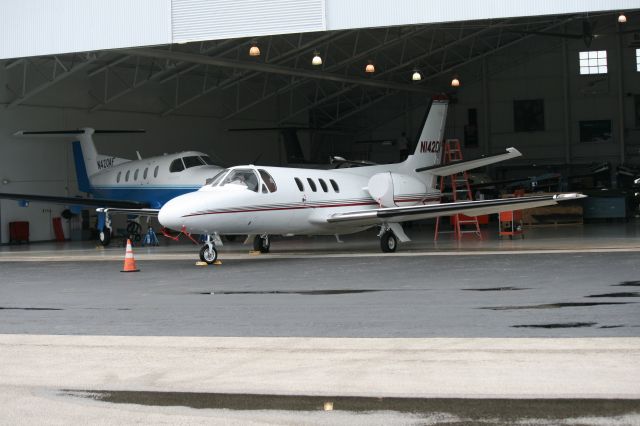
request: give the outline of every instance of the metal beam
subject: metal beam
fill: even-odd
[[[162,50],[145,48],[143,49],[123,49],[124,52],[129,54],[153,58],[157,58],[196,63],[215,66],[247,70],[313,79],[324,80],[366,86],[404,91],[417,92],[427,92],[422,88],[414,85],[359,78],[324,72],[299,69],[295,69],[277,65],[242,61],[223,58],[216,58],[180,52],[173,52]]]
[[[42,92],[79,71],[83,70],[100,58],[105,53],[101,53],[92,58],[69,69],[69,70],[55,76],[45,83],[29,91],[24,93],[19,97],[7,105],[6,109],[11,109],[19,105],[37,94]],[[26,75],[25,77],[25,85],[26,83]]]

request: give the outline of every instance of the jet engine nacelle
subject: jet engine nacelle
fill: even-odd
[[[372,198],[378,202],[383,207],[393,207],[402,202],[402,198],[410,196],[415,199],[420,194],[426,194],[426,184],[411,176],[388,172],[373,175],[368,182],[368,191]]]

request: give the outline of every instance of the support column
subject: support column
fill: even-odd
[[[563,61],[563,101],[564,123],[564,160],[567,167],[566,173],[570,175],[571,169],[571,162],[572,158],[571,151],[571,137],[572,133],[571,122],[570,87],[569,55],[568,50],[568,43],[566,39],[562,43]]]
[[[625,117],[624,104],[624,67],[622,39],[622,34],[619,32],[617,36],[618,42],[617,48],[618,64],[618,122],[619,144],[619,153],[620,157],[619,160],[620,164],[623,164],[625,159],[625,128],[624,121]],[[621,27],[619,23],[617,27]]]
[[[482,88],[483,108],[484,112],[483,117],[483,131],[482,133],[484,141],[484,154],[491,154],[490,127],[490,113],[489,90],[489,84],[488,71],[487,58],[485,57],[482,61]]]

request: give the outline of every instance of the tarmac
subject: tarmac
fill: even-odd
[[[499,240],[488,232],[483,241],[433,241],[429,227],[407,230],[413,241],[394,254],[379,254],[374,233],[343,237],[342,245],[329,237],[274,239],[271,254],[253,255],[239,242],[226,244],[220,252],[221,266],[196,267],[197,246],[169,244],[156,248],[134,247],[140,273],[122,274],[123,247],[100,249],[85,243],[0,246],[0,424],[139,423],[214,424],[640,424],[640,311],[638,305],[640,240],[638,224],[633,223],[530,229],[523,240]]]

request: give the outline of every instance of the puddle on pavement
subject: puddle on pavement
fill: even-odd
[[[56,308],[46,308],[26,307],[0,307],[0,310],[15,310],[36,311],[60,311],[64,309]]]
[[[450,413],[470,420],[467,424],[477,424],[480,419],[495,419],[489,423],[495,424],[496,418],[510,424],[520,419],[531,418],[561,419],[579,416],[619,416],[637,412],[639,399],[525,399],[415,398],[357,397],[328,396],[242,394],[171,392],[78,390],[61,390],[62,395],[66,396],[91,399],[103,402],[121,404],[134,404],[150,406],[181,406],[200,409],[259,410],[316,411],[330,411],[334,410],[355,412],[390,411],[421,414]]]
[[[510,327],[517,328],[540,328],[547,329],[570,328],[574,328],[591,327],[598,323],[592,322],[574,322],[570,323],[559,323],[541,324],[519,325],[514,325]]]
[[[605,305],[622,305],[634,303],[635,302],[570,302],[566,303],[556,303],[548,304],[517,306],[508,306],[486,307],[479,308],[479,309],[498,310],[513,310],[536,309],[556,309],[570,307],[585,307]]]
[[[618,292],[614,293],[610,293],[591,295],[585,297],[592,298],[602,298],[611,297],[609,298],[618,297],[626,298],[629,297],[640,297],[640,292]]]
[[[397,290],[383,290],[369,289],[351,290],[345,289],[341,290],[301,290],[300,291],[294,290],[287,291],[287,290],[259,291],[223,291],[201,292],[198,294],[207,295],[284,295],[288,295],[292,294],[301,295],[331,295],[354,294],[388,291],[399,291]]]
[[[486,291],[488,292],[509,291],[528,290],[530,288],[522,288],[506,286],[506,287],[483,288],[469,288],[463,289],[461,290],[468,291],[477,291],[481,292]]]
[[[618,284],[612,286],[640,286],[640,281],[625,281]]]
[[[619,328],[622,328],[626,326],[624,325],[607,325],[609,326],[604,325],[599,327],[601,329]]]

